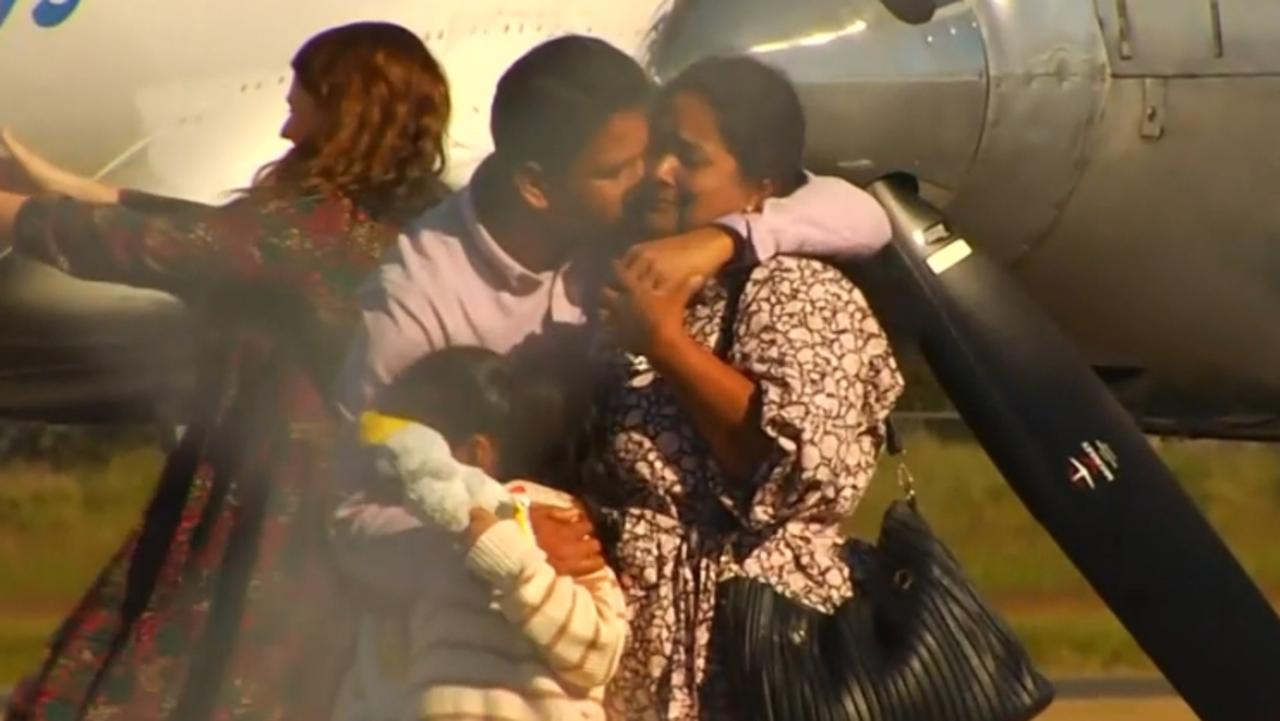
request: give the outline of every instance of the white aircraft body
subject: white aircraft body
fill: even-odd
[[[1270,199],[1280,185],[1280,154],[1272,151],[1280,114],[1280,4],[1264,0],[681,0],[0,0],[0,124],[58,164],[120,185],[206,202],[219,202],[286,147],[278,137],[293,52],[316,31],[357,19],[384,19],[410,27],[441,57],[451,80],[455,111],[450,133],[450,181],[461,184],[488,149],[488,110],[497,77],[516,57],[545,39],[572,32],[597,35],[669,72],[702,54],[749,51],[789,72],[809,114],[812,167],[865,182],[890,172],[910,172],[972,244],[1006,266],[1095,366],[1109,369],[1113,385],[1138,413],[1175,421],[1167,427],[1227,436],[1280,437],[1280,364],[1278,206]],[[139,392],[161,375],[141,372],[130,327],[149,342],[161,337],[164,318],[182,315],[176,303],[155,293],[77,282],[15,259],[0,260],[0,414],[74,418]],[[663,40],[655,57],[646,55],[652,35]]]

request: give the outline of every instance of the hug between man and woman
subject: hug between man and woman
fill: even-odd
[[[805,119],[786,76],[751,58],[720,57],[699,61],[659,88],[635,60],[599,39],[569,35],[533,48],[501,76],[491,111],[493,150],[467,186],[451,193],[441,180],[450,104],[445,75],[420,39],[393,24],[360,23],[321,32],[296,54],[285,135],[294,146],[224,207],[194,206],[71,176],[5,135],[11,152],[50,194],[32,198],[0,192],[0,236],[16,249],[76,276],[162,289],[180,296],[202,319],[200,371],[190,424],[166,463],[146,516],[53,639],[45,664],[15,692],[7,718],[680,719],[743,718],[723,673],[735,660],[716,651],[717,584],[735,577],[768,584],[796,602],[833,615],[855,594],[838,527],[867,489],[902,382],[886,337],[859,290],[826,260],[871,256],[889,240],[889,221],[874,200],[853,185],[804,172]],[[368,410],[406,419],[438,431],[454,459],[530,496],[530,534],[513,518],[475,507],[456,528],[436,523],[357,444],[356,421]]]

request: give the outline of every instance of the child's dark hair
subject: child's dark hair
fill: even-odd
[[[374,405],[380,411],[430,425],[454,445],[477,433],[493,437],[499,447],[500,479],[543,478],[558,460],[566,431],[573,426],[569,395],[563,386],[547,374],[532,372],[518,373],[513,362],[497,353],[478,347],[455,347],[431,353],[406,370],[378,396]]]
[[[609,561],[616,568],[615,548],[617,525],[602,496],[616,485],[607,481],[599,445],[603,438],[588,384],[576,389],[564,368],[518,360],[477,347],[455,347],[431,353],[409,368],[378,395],[373,404],[378,411],[431,425],[453,445],[475,434],[487,434],[497,442],[500,480],[527,479],[574,495],[587,509]]]

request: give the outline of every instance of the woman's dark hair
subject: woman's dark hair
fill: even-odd
[[[748,56],[720,56],[700,60],[689,66],[662,88],[658,108],[664,108],[678,93],[692,93],[704,99],[715,113],[719,129],[728,150],[738,162],[744,176],[755,181],[772,181],[777,196],[789,195],[804,182],[803,162],[806,139],[806,122],[802,106],[793,85],[782,72]]]
[[[279,159],[260,170],[248,195],[338,194],[376,219],[403,223],[441,200],[448,191],[441,178],[446,166],[445,135],[451,111],[448,83],[440,65],[417,35],[398,25],[382,22],[359,22],[329,29],[309,39],[291,61],[297,83],[316,101],[321,123],[316,142],[297,145]]]

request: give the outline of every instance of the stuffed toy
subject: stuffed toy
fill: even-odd
[[[514,518],[528,532],[527,503],[481,470],[456,461],[444,436],[433,429],[420,423],[375,412],[365,412],[360,418],[360,443],[373,451],[378,474],[404,490],[407,507],[423,521],[455,533],[461,532],[469,525],[471,508],[483,508],[504,519]]]

